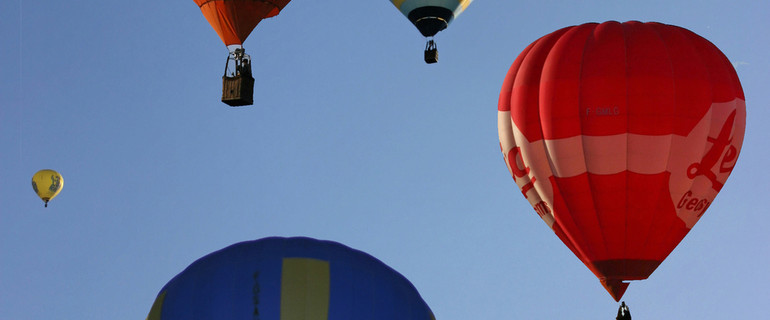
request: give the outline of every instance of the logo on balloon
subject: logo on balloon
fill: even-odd
[[[591,107],[585,109],[586,115],[587,116],[593,115],[596,116],[609,116],[620,115],[620,107],[616,106],[612,106],[614,107],[595,107],[591,108]]]
[[[513,147],[509,152],[508,158],[510,163],[510,167],[513,175],[514,180],[518,183],[517,179],[525,178],[527,179],[524,186],[521,186],[521,191],[525,198],[528,198],[527,192],[533,188],[534,188],[534,183],[536,180],[535,176],[529,177],[528,175],[530,172],[530,168],[525,165],[524,164],[524,168],[519,168],[517,164],[517,159],[521,160],[523,165],[523,159],[521,159],[520,152],[521,152],[520,147]]]
[[[260,292],[259,277],[259,271],[255,271],[253,275],[254,283],[253,287],[252,288],[252,299],[254,308],[253,312],[254,320],[258,320],[260,319],[259,306],[259,301],[260,303],[259,296]]]
[[[687,191],[682,197],[678,203],[677,206],[678,209],[685,209],[697,213],[697,218],[699,218],[705,213],[706,209],[710,206],[711,202],[705,198],[701,198],[693,197],[692,191]]]
[[[687,175],[691,180],[698,176],[704,176],[710,180],[712,187],[715,191],[720,191],[724,184],[718,181],[716,174],[712,169],[722,158],[719,167],[719,173],[731,172],[734,167],[738,152],[736,147],[732,145],[732,138],[731,134],[737,110],[733,110],[726,120],[721,129],[719,135],[715,138],[708,137],[708,141],[714,144],[704,156],[699,163],[694,163],[689,166],[687,170]]]
[[[49,186],[49,190],[53,192],[57,191],[60,187],[61,183],[61,178],[55,175],[51,175],[52,184]],[[34,186],[36,191],[38,191],[37,190],[36,186]]]
[[[508,158],[513,178],[518,184],[520,179],[527,179],[523,181],[524,185],[520,187],[521,191],[525,198],[531,200],[527,194],[531,190],[534,188],[534,184],[537,180],[534,175],[530,176],[530,168],[525,165],[522,157],[521,156],[521,147],[514,147],[509,151]],[[534,210],[540,217],[548,220],[552,216],[551,209],[545,201],[542,200],[533,205]],[[518,166],[519,160],[522,164],[523,168]]]

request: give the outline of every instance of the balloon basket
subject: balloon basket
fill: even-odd
[[[228,56],[223,77],[223,86],[222,101],[232,107],[249,105],[253,105],[253,96],[254,78],[252,77],[251,68],[250,56],[246,54],[244,48],[237,48]],[[229,64],[232,59],[233,65]]]
[[[426,45],[426,46],[424,54],[424,59],[426,63],[430,64],[438,62],[438,54],[437,47],[434,41],[430,39]]]
[[[232,107],[249,105],[253,105],[253,94],[254,78],[248,75],[242,75],[232,76],[234,77],[223,76],[223,87],[222,102],[223,102]]]

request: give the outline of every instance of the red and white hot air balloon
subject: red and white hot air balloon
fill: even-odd
[[[645,280],[673,250],[702,216],[724,184],[736,163],[743,140],[746,117],[745,100],[737,74],[724,54],[709,41],[684,28],[659,23],[623,22],[610,21],[562,28],[533,42],[518,57],[509,70],[500,93],[498,112],[499,139],[505,161],[518,187],[537,213],[556,234],[597,277],[616,301],[621,298],[631,280]]]

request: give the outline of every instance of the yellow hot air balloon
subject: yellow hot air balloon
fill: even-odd
[[[45,207],[47,207],[48,202],[58,195],[63,187],[63,177],[56,171],[49,169],[44,169],[35,173],[32,178],[32,187],[37,194],[45,203]]]

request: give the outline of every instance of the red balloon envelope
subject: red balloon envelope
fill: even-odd
[[[500,142],[505,161],[517,185],[538,214],[556,234],[597,277],[615,300],[620,300],[628,285],[627,280],[645,280],[681,241],[708,208],[732,171],[742,145],[746,119],[745,100],[739,80],[730,62],[713,44],[692,32],[677,26],[633,21],[622,23],[611,21],[568,27],[549,34],[530,44],[516,59],[507,74],[499,97],[498,122]]]
[[[262,19],[276,16],[291,0],[194,0],[201,10],[203,14],[227,46],[234,45],[242,45],[246,38]]]

